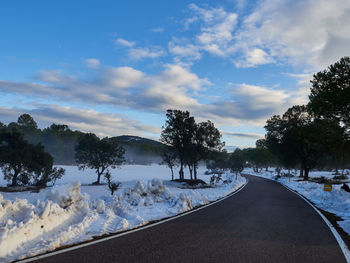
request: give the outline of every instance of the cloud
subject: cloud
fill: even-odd
[[[235,65],[238,67],[254,67],[260,65],[272,63],[274,62],[274,59],[270,56],[263,50],[258,48],[254,48],[254,49],[246,51],[244,57],[245,58],[240,61],[235,61]]]
[[[244,19],[243,26],[237,37],[242,43],[250,49],[260,48],[266,51],[274,57],[292,64],[298,63],[311,65],[316,69],[321,69],[334,62],[350,52],[350,2],[346,0],[336,0],[332,1],[322,0],[318,1],[316,5],[313,0],[297,1],[285,0],[287,1],[264,0],[257,6],[255,10]]]
[[[224,132],[221,134],[226,135],[230,137],[238,138],[255,139],[260,139],[264,138],[264,135],[263,134],[247,133],[240,133],[228,132]]]
[[[152,28],[151,31],[156,33],[160,33],[164,31],[164,28],[162,27],[154,27],[156,28]]]
[[[306,90],[301,88],[295,92],[243,83],[233,85],[224,97],[217,97],[214,102],[205,102],[205,90],[213,85],[208,79],[199,77],[187,67],[176,64],[166,64],[162,70],[155,74],[149,74],[131,67],[104,67],[96,74],[94,79],[90,77],[65,75],[60,71],[42,71],[36,76],[37,82],[24,83],[5,81],[0,81],[0,91],[10,94],[16,94],[37,99],[42,98],[56,104],[79,103],[93,107],[97,105],[108,105],[116,109],[123,108],[144,112],[156,113],[165,112],[168,108],[175,109],[188,110],[201,121],[209,118],[220,125],[241,125],[245,124],[258,125],[264,124],[265,120],[274,114],[281,114],[289,107],[307,98]]]
[[[145,77],[144,73],[138,70],[136,70],[130,67],[119,67],[117,68],[109,68],[105,70],[102,77],[101,76],[101,80],[106,86],[110,86],[115,88],[122,89],[134,87],[143,82]]]
[[[182,39],[178,39],[174,38],[171,42],[168,43],[168,48],[170,53],[175,56],[178,57],[182,58],[186,58],[190,60],[197,60],[201,58],[200,48],[198,46],[188,43],[184,45],[184,40]]]
[[[191,40],[181,44],[170,41],[168,45],[171,54],[190,60],[199,60],[205,52],[225,59],[229,58],[237,67],[254,67],[271,63],[283,63],[306,66],[313,70],[319,70],[324,68],[350,53],[350,1],[346,0],[321,0],[316,3],[312,0],[298,1],[286,0],[282,1],[276,0],[262,0],[247,12],[240,12],[240,18],[237,13],[231,12],[222,7],[214,8],[205,5],[201,7],[194,4],[187,6],[191,15],[184,20],[185,30],[192,30],[194,36]],[[246,5],[246,1],[237,1],[238,10]],[[192,55],[188,50],[196,50],[196,56]],[[194,26],[199,24],[199,28]]]
[[[225,57],[228,55],[229,45],[233,38],[233,33],[237,23],[237,14],[235,13],[225,11],[223,8],[202,8],[194,4],[190,4],[189,8],[193,13],[193,17],[187,19],[185,23],[187,28],[193,23],[197,22],[201,22],[200,32],[195,36],[195,45],[198,50],[201,50],[217,56]],[[194,58],[198,58],[198,54],[197,56]]]
[[[87,67],[93,69],[97,69],[100,65],[100,61],[98,59],[94,58],[89,58],[91,59],[86,59],[85,62]]]
[[[98,73],[96,78],[86,77],[80,78],[64,74],[60,71],[41,71],[36,77],[38,82],[28,83],[24,83],[9,81],[0,81],[0,91],[10,94],[15,94],[37,98],[43,98],[58,102],[83,102],[87,105],[109,104],[118,107],[123,107],[154,112],[164,111],[169,108],[178,108],[185,109],[199,104],[197,100],[193,97],[204,88],[202,87],[212,85],[206,78],[200,78],[187,68],[174,64],[167,64],[162,71],[154,75],[148,74],[130,67],[105,67]]]
[[[135,46],[135,42],[129,41],[121,38],[117,38],[119,39],[116,39],[115,43],[126,47],[131,47]]]
[[[152,59],[160,57],[165,55],[166,54],[164,50],[162,48],[158,47],[149,48],[147,47],[144,47],[140,48],[130,48],[128,52],[128,54],[130,58],[135,60],[139,60],[147,58],[152,58]]]
[[[291,104],[294,105],[306,105],[309,101],[308,97],[310,94],[310,85],[311,87],[310,81],[313,77],[312,73],[295,74],[289,73],[284,74],[292,78],[297,79],[298,88],[293,92],[294,94],[293,98],[291,100]]]
[[[127,52],[130,59],[135,60],[139,60],[146,59],[148,58],[153,59],[166,55],[166,53],[164,49],[160,47],[136,47],[136,43],[120,38],[118,38],[115,42],[116,44],[127,48],[128,50]]]
[[[65,107],[57,105],[36,105],[36,107],[31,109],[21,108],[12,108],[0,107],[0,112],[2,116],[6,116],[6,122],[17,121],[18,116],[24,113],[28,113],[40,124],[42,128],[49,126],[53,123],[60,124],[67,124],[71,129],[86,132],[93,132],[100,136],[116,136],[128,134],[131,135],[147,136],[147,134],[159,135],[161,128],[142,124],[138,121],[130,119],[120,114],[112,114],[100,113],[93,110],[87,110],[70,107]]]

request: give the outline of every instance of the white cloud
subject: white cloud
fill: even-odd
[[[165,55],[165,51],[161,48],[159,47],[151,48],[145,47],[141,47],[143,48],[130,48],[128,52],[129,57],[132,59],[136,60],[140,60],[146,58],[152,58],[152,59],[160,57]]]
[[[168,46],[172,54],[179,57],[195,60],[203,57],[201,53],[206,52],[212,55],[230,59],[238,67],[253,67],[270,63],[285,63],[310,67],[314,70],[319,70],[324,68],[350,53],[350,0],[319,0],[316,5],[314,0],[299,1],[287,0],[263,0],[258,2],[254,9],[248,14],[241,12],[239,27],[237,27],[238,15],[222,7],[216,8],[206,6],[202,7],[190,3],[188,10],[192,13],[185,21],[185,30],[193,26],[194,36],[191,43],[187,42],[183,44],[170,42]],[[246,6],[246,1],[237,1],[238,7]],[[189,49],[197,50],[196,56],[190,55]],[[199,25],[199,31],[196,27],[192,25]]]
[[[333,0],[335,1],[321,0],[316,3],[312,0],[298,1],[286,1],[266,0],[261,2],[254,12],[245,18],[243,28],[238,35],[239,39],[250,49],[257,48],[268,50],[271,55],[282,60],[286,60],[290,63],[305,63],[310,65],[317,69],[321,69],[336,61],[341,57],[350,54],[350,1],[346,0]]]
[[[199,47],[195,45],[189,43],[184,45],[184,43],[183,45],[184,40],[175,38],[170,42],[168,44],[168,48],[170,53],[175,56],[182,58],[188,58],[191,60],[197,60],[201,58]]]
[[[93,69],[97,69],[100,65],[100,61],[98,59],[94,58],[90,58],[85,60],[86,64],[87,67]]]
[[[32,109],[20,108],[12,108],[0,107],[0,114],[7,117],[6,122],[16,121],[19,115],[25,113],[32,115],[35,120],[40,124],[42,128],[49,126],[53,123],[60,124],[67,124],[71,129],[86,132],[93,132],[100,136],[116,136],[128,134],[133,135],[145,136],[150,133],[156,135],[160,134],[161,128],[149,125],[145,125],[140,122],[119,114],[112,114],[102,113],[92,110],[88,110],[71,107],[67,107],[58,105],[43,105],[41,104]]]
[[[108,68],[104,73],[102,78],[104,83],[108,86],[114,87],[115,88],[122,89],[134,87],[140,84],[144,81],[145,74],[142,72],[134,69],[130,67],[120,67],[116,68]]]
[[[121,38],[118,38],[118,40],[117,38],[115,42],[117,42],[115,43],[126,47],[133,47],[135,44],[135,42],[129,41]]]
[[[164,111],[169,108],[183,108],[199,104],[195,98],[196,94],[201,91],[203,86],[207,86],[211,85],[207,79],[199,77],[188,69],[179,65],[171,64],[167,64],[163,70],[154,75],[148,74],[130,67],[105,67],[100,71],[95,79],[89,79],[66,76],[59,71],[41,72],[40,78],[36,77],[42,84],[34,83],[22,83],[7,81],[0,81],[0,90],[12,94],[18,94],[35,98],[43,98],[52,100],[57,103],[62,102],[83,102],[86,104],[94,105],[98,104],[113,105],[117,107],[124,107],[138,110],[155,112]]]
[[[237,14],[225,11],[223,8],[211,8],[209,9],[201,8],[194,4],[190,4],[189,8],[194,11],[195,15],[204,23],[201,26],[200,33],[196,37],[197,44],[199,48],[215,55],[224,56],[228,55],[227,52],[229,43],[233,40],[233,33],[237,23]]]
[[[164,28],[162,27],[154,27],[156,28],[152,28],[151,31],[156,33],[160,33],[164,31]]]
[[[246,84],[242,84],[235,90],[235,94],[245,98],[250,105],[251,108],[256,110],[263,109],[267,107],[272,107],[277,109],[285,103],[289,96],[284,90],[275,90],[264,87]]]
[[[235,61],[235,65],[238,67],[254,67],[259,65],[268,64],[274,62],[274,59],[269,56],[264,50],[257,48],[253,48],[255,49],[249,50],[247,51],[243,60],[239,61]]]
[[[264,138],[264,136],[263,134],[251,133],[245,133],[229,132],[222,132],[222,134],[227,136],[230,137],[239,138],[256,139],[260,139]]]
[[[188,68],[177,64],[166,64],[163,70],[155,74],[151,74],[129,67],[104,67],[99,71],[95,79],[71,76],[67,76],[58,71],[45,72],[40,80],[41,83],[22,83],[6,81],[0,81],[0,90],[10,94],[19,94],[23,96],[48,99],[54,104],[83,102],[92,107],[102,104],[107,105],[116,109],[125,108],[143,112],[161,113],[170,108],[175,109],[189,110],[200,120],[210,119],[221,125],[236,125],[241,124],[263,125],[266,119],[275,114],[281,114],[289,107],[295,104],[300,104],[307,95],[307,91],[301,87],[298,91],[290,91],[254,85],[244,84],[231,85],[231,91],[225,93],[225,97],[217,97],[214,102],[203,102],[204,91],[212,85],[208,79],[199,77]]]

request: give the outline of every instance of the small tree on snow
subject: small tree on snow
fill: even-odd
[[[117,139],[113,137],[111,138],[106,137],[100,140],[96,135],[90,133],[84,135],[76,147],[75,159],[78,164],[79,169],[83,170],[86,168],[90,168],[95,170],[97,174],[97,181],[92,184],[100,184],[100,179],[102,174],[108,173],[108,169],[110,168],[114,169],[118,166],[122,164],[124,160],[124,149],[118,144]]]
[[[113,182],[111,178],[111,175],[109,171],[108,170],[105,174],[105,177],[107,181],[108,187],[111,192],[111,194],[112,196],[117,189],[118,189],[121,184],[120,182]]]
[[[174,180],[174,173],[173,168],[176,166],[178,166],[178,157],[176,151],[171,147],[165,147],[161,153],[162,162],[160,163],[167,165],[170,169],[171,170],[172,180]]]

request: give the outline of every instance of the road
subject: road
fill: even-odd
[[[36,261],[41,263],[48,262],[72,262],[76,263],[85,262],[94,262],[98,263],[111,262],[248,262],[338,262],[346,262],[342,252],[328,227],[318,214],[302,199],[282,186],[275,182],[260,178],[248,176],[249,182],[245,188],[235,195],[209,207],[160,225],[103,242]]]

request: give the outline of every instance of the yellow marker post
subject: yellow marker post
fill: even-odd
[[[324,191],[331,192],[332,190],[332,185],[330,184],[324,184]]]

